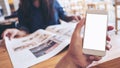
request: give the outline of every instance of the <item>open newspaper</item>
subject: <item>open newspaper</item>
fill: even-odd
[[[9,40],[6,36],[5,40],[6,46],[14,68],[27,68],[38,63],[46,60],[56,55],[57,54],[67,46],[70,42],[71,37],[73,32],[76,25],[77,24],[70,23],[72,24],[65,24],[50,26],[44,30],[41,29],[25,37],[16,39],[13,39]]]
[[[9,40],[8,38],[5,38],[5,41],[8,52],[12,62],[14,68],[26,68],[41,62],[46,60],[56,55],[57,54],[67,46],[70,42],[71,37],[73,32],[76,25],[77,24],[71,23],[67,24],[64,24],[60,25],[50,26],[44,30],[39,30],[28,36],[22,38]],[[120,57],[120,48],[119,50],[120,46],[119,44],[120,44],[119,40],[120,36],[120,35],[118,35],[110,34],[112,47],[110,51],[107,51],[105,56],[99,61],[96,61],[91,64],[88,68],[92,66],[94,66],[110,60]],[[83,35],[83,29],[81,34],[83,37],[82,33]]]

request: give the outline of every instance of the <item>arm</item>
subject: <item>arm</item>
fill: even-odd
[[[25,31],[28,33],[30,32],[29,27],[29,26],[28,22],[26,22],[24,21],[24,17],[22,11],[19,9],[18,8],[17,14],[19,22],[16,27],[16,28],[20,30]]]
[[[54,5],[57,11],[60,18],[61,19],[67,22],[69,22],[75,19],[75,17],[73,16],[67,16],[65,12],[61,6],[58,2],[57,0],[55,0],[55,1]]]
[[[56,68],[81,68],[76,66],[78,65],[74,64],[74,62],[70,59],[72,59],[67,53],[56,66]]]
[[[87,62],[88,56],[85,56],[82,52],[82,38],[80,36],[80,31],[82,27],[84,24],[84,20],[82,20],[76,27],[76,28],[72,36],[71,42],[67,53],[60,61],[57,65],[56,68],[60,68],[58,67],[65,68],[85,68],[88,64],[88,63],[91,61]]]
[[[5,19],[17,18],[17,12],[14,12],[13,14],[9,16],[5,16]]]
[[[83,44],[82,41],[82,37],[80,36],[80,32],[82,27],[84,24],[85,20],[83,20],[85,19],[81,20],[81,22],[77,24],[77,25],[74,32],[73,33],[70,44],[67,54],[62,58],[56,66],[56,68],[85,68],[89,65],[94,61],[98,61],[102,58],[100,57],[91,55],[87,55],[83,54],[82,49],[83,46],[81,45]],[[112,28],[110,27],[108,27],[108,31],[109,29],[112,30]],[[111,47],[106,47],[107,50],[111,49],[109,48]],[[108,37],[107,40],[108,41],[110,41]]]

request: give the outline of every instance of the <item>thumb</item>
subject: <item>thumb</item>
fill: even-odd
[[[1,36],[4,40],[5,37],[9,37],[10,32],[8,32],[7,30],[3,32]]]
[[[85,18],[83,18],[77,25],[74,32],[75,33],[79,34],[81,31],[81,29],[85,23]]]

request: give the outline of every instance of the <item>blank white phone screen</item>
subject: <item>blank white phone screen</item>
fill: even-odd
[[[84,37],[83,48],[88,49],[96,50],[105,51],[106,39],[107,24],[107,13],[106,15],[96,14],[87,14],[86,22],[85,27],[85,33]]]

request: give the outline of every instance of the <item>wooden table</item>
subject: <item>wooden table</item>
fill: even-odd
[[[66,54],[67,50],[67,48],[65,48],[62,52],[48,60],[45,61],[37,64],[31,67],[32,68],[54,68],[55,66],[62,57]],[[0,68],[13,68],[11,62],[7,51],[6,48],[3,43],[1,44],[0,42]],[[112,60],[98,65],[94,67],[91,68],[120,68],[120,58],[118,58],[113,60]]]

